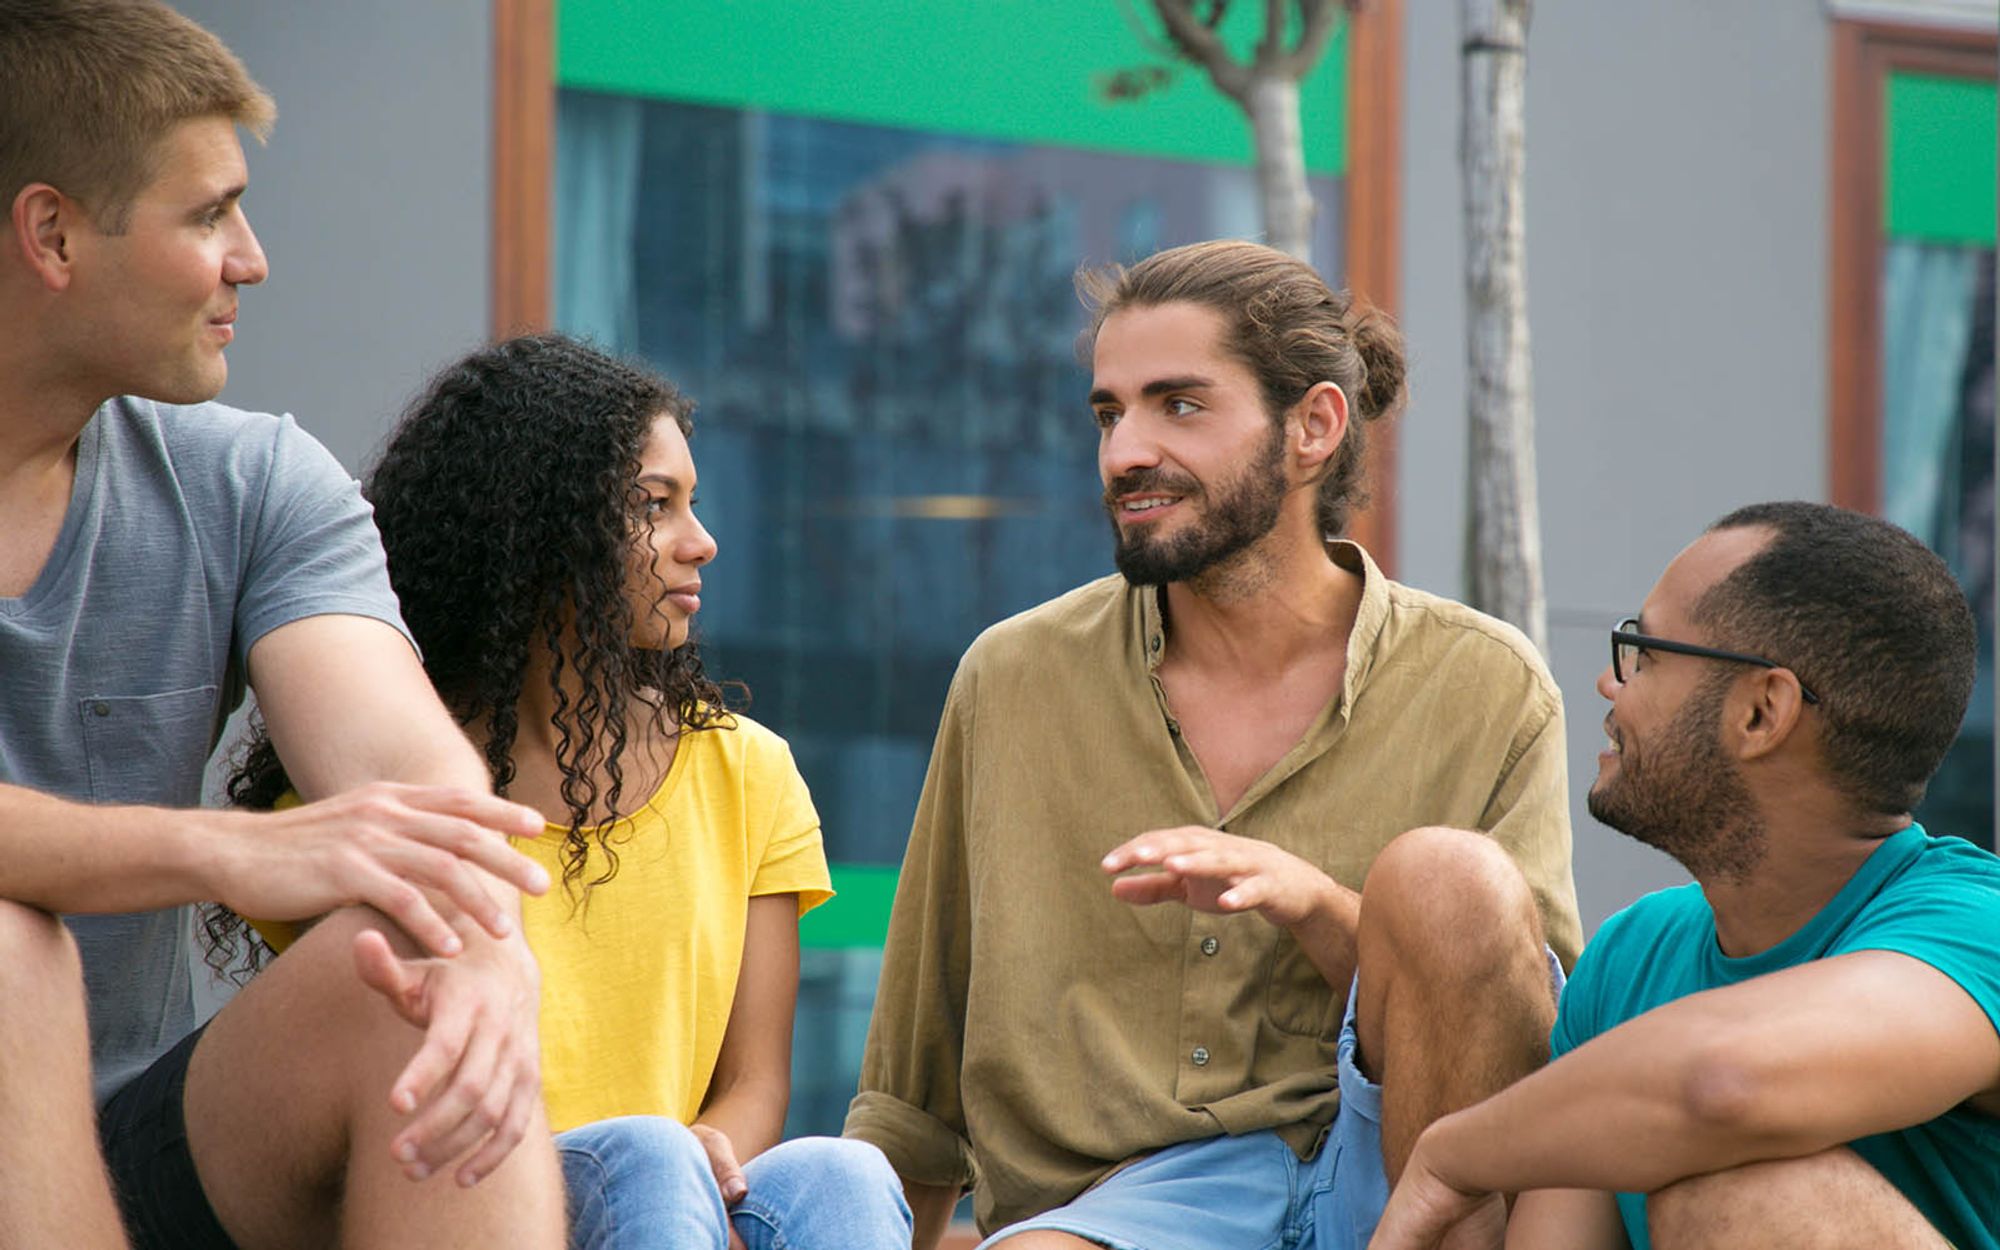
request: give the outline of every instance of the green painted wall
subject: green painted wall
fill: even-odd
[[[557,80],[562,86],[1025,142],[1170,158],[1248,164],[1251,153],[1247,122],[1238,108],[1215,91],[1201,70],[1183,66],[1170,85],[1137,101],[1106,102],[1098,88],[1110,72],[1165,62],[1146,48],[1131,24],[1147,0],[559,0],[557,7]],[[1308,165],[1315,175],[1345,172],[1346,40],[1344,27],[1301,92]],[[1237,3],[1224,24],[1224,34],[1239,51],[1255,41],[1262,6]]]
[[[900,870],[894,865],[832,864],[831,871],[836,897],[803,916],[799,925],[802,946],[824,948],[882,947]]]
[[[1890,237],[1991,246],[1995,243],[1996,191],[1996,91],[1994,82],[1962,78],[1900,73],[1890,75],[1887,88],[1885,218]]]

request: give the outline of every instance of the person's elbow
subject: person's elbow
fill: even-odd
[[[1773,1152],[1787,1154],[1836,1144],[1833,1139],[1823,1140],[1825,1126],[1816,1123],[1814,1111],[1818,1101],[1811,1090],[1799,1087],[1798,1076],[1768,1037],[1748,1029],[1728,1031],[1694,1048],[1678,1077],[1679,1112],[1692,1131],[1702,1137],[1731,1146],[1748,1157],[1766,1157]]]

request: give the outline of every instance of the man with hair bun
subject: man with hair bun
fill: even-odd
[[[1423,1126],[1503,1087],[1543,1063],[1560,971],[1581,945],[1570,866],[1561,701],[1541,659],[1517,631],[1457,604],[1392,582],[1343,532],[1363,482],[1365,430],[1402,407],[1405,363],[1397,330],[1289,256],[1249,242],[1205,242],[1078,278],[1093,316],[1079,346],[1090,362],[1101,476],[1118,572],[989,629],[970,647],[951,686],[902,871],[860,1086],[846,1130],[881,1147],[905,1181],[921,1249],[933,1246],[962,1190],[973,1186],[978,1223],[1000,1250],[1207,1250],[1214,1247],[1360,1247]],[[1505,1218],[1497,1197],[1481,1213],[1491,1227]]]
[[[2000,858],[1955,837],[1934,837],[1910,817],[1956,736],[1974,686],[1977,637],[1967,598],[1943,560],[1889,522],[1820,503],[1755,504],[1726,515],[1669,563],[1636,617],[1617,626],[1598,689],[1610,705],[1589,809],[1600,821],[1679,860],[1695,883],[1649,895],[1605,922],[1577,965],[1553,1032],[1554,1063],[1494,1097],[1433,1124],[1420,1138],[1379,1230],[1375,1250],[1424,1250],[1497,1192],[1518,1193],[1505,1244],[1518,1250],[1689,1250],[1712,1247],[1809,1247],[1813,1250],[1995,1250],[2000,1247]]]
[[[540,1103],[537,972],[519,933],[519,891],[547,890],[547,873],[508,844],[543,827],[535,811],[493,797],[484,766],[429,686],[400,619],[368,508],[340,464],[292,420],[219,406],[242,288],[263,281],[268,265],[240,205],[248,178],[236,128],[267,131],[273,103],[215,37],[154,0],[0,0],[0,697],[0,1247],[169,1250],[287,1247],[560,1247],[564,1192]],[[205,1027],[197,1027],[189,962],[193,903],[318,924]],[[279,814],[201,810],[203,765],[247,684],[306,804]]]

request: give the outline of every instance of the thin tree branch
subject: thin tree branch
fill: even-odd
[[[1298,0],[1301,12],[1303,29],[1298,45],[1280,61],[1280,71],[1295,80],[1302,80],[1320,60],[1335,29],[1338,6],[1335,0]],[[1354,7],[1354,0],[1349,0],[1349,8]]]
[[[1146,25],[1135,7],[1135,0],[1117,0],[1119,9],[1127,24],[1145,49],[1152,54],[1170,60],[1187,60],[1183,50],[1172,42],[1162,39]]]
[[[1284,37],[1287,25],[1288,0],[1264,0],[1264,31],[1254,53],[1254,64],[1260,67],[1281,67],[1285,54]]]
[[[1203,67],[1219,90],[1240,103],[1246,98],[1250,79],[1247,68],[1232,59],[1216,33],[1194,16],[1191,0],[1152,0],[1167,30],[1168,35],[1186,58]]]

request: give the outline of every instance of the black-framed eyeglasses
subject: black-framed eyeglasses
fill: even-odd
[[[1611,632],[1612,666],[1615,679],[1622,685],[1626,680],[1625,669],[1635,662],[1639,651],[1650,650],[1749,664],[1772,669],[1789,667],[1767,658],[1665,639],[1639,633],[1637,618],[1624,618]],[[1799,689],[1806,704],[1819,704],[1819,697],[1801,681]]]

